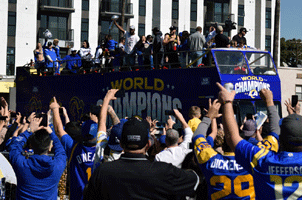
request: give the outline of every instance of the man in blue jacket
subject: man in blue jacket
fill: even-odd
[[[73,48],[71,48],[71,54],[66,56],[62,59],[62,62],[66,62],[65,70],[66,69],[68,69],[70,73],[77,73],[79,69],[82,65],[81,59],[80,55],[77,54],[77,50],[76,50]]]
[[[58,192],[58,184],[62,174],[66,166],[66,154],[58,138],[49,126],[45,127],[39,127],[42,118],[33,118],[30,123],[30,130],[25,131],[17,137],[14,137],[11,144],[9,158],[17,177],[17,193],[16,195],[17,199],[27,199],[56,200]],[[27,159],[22,153],[24,144],[26,143],[30,136],[30,143],[35,153]],[[54,157],[48,156],[48,153],[52,147],[53,144]]]
[[[52,72],[53,71],[57,71],[55,72],[59,71],[59,63],[55,61],[59,60],[57,58],[57,56],[56,51],[51,47],[53,47],[52,42],[48,42],[46,47],[46,43],[44,44],[44,48],[45,64],[47,69]]]

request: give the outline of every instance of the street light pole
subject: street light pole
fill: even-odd
[[[274,34],[273,51],[273,58],[276,66],[278,67],[279,65],[279,41],[280,19],[280,1],[282,0],[276,0],[275,11],[274,30]]]

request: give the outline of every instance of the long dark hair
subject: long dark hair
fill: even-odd
[[[85,42],[86,42],[87,46],[86,48],[89,48],[90,46],[88,41],[86,40],[82,41]],[[83,45],[81,46],[84,48],[85,48]]]

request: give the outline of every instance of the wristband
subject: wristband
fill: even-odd
[[[229,100],[227,100],[222,103],[224,105],[228,103],[233,103],[233,101]]]

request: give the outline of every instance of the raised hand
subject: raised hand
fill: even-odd
[[[273,99],[273,95],[272,91],[271,91],[267,89],[262,89],[260,92],[260,96],[265,103],[266,103],[267,107],[275,105],[274,104]]]
[[[50,109],[52,110],[58,108],[60,108],[60,106],[57,102],[56,98],[54,97],[53,96],[53,101],[49,106]]]
[[[233,89],[231,92],[229,91],[225,88],[219,83],[217,81],[216,85],[219,87],[220,91],[219,94],[219,98],[218,98],[220,103],[223,104],[227,103],[228,102],[233,102],[234,98],[236,94],[236,93]]]
[[[104,99],[105,102],[105,99],[111,101],[109,100],[113,100],[117,99],[115,96],[116,92],[120,89],[112,89],[108,90],[108,91]]]
[[[167,129],[172,129],[174,124],[176,123],[171,117],[170,115],[167,121]],[[178,109],[177,111],[179,112]],[[181,114],[181,116],[182,116],[182,115]]]
[[[284,103],[287,108],[288,114],[291,115],[289,114],[294,114],[295,111],[291,104],[291,100],[289,98],[287,102],[285,99],[285,103]]]
[[[218,99],[215,99],[212,104],[211,99],[209,99],[209,108],[208,112],[206,116],[212,120],[212,119],[221,117],[222,115],[223,114],[219,114],[219,110],[221,105],[218,101]]]

